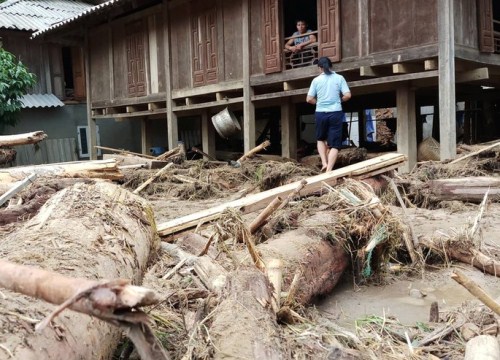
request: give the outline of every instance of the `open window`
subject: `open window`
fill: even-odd
[[[292,68],[313,65],[318,57],[327,56],[334,62],[340,61],[340,15],[339,0],[321,0],[311,1],[289,0],[262,0],[261,4],[262,32],[262,39],[264,46],[264,73],[268,74]],[[293,35],[297,30],[296,26],[297,20],[305,20],[308,24],[308,28],[317,37],[317,43],[305,48],[306,52],[294,54],[286,53],[284,45]]]
[[[86,100],[85,80],[83,50],[79,47],[62,47],[62,55],[64,74],[64,93],[65,99],[76,100]]]

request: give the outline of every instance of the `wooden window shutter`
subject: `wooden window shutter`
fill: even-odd
[[[203,28],[205,27],[204,20],[203,16],[193,16],[191,19],[192,50],[193,81],[193,86],[200,86],[205,84],[205,79],[204,64],[206,61],[204,58],[203,38]]]
[[[199,12],[191,17],[192,58],[193,80],[193,86],[199,86],[209,84],[217,83],[218,79],[217,37],[217,11],[215,7]]]
[[[127,59],[128,91],[128,96],[132,97],[145,96],[147,93],[145,66],[146,57],[145,52],[145,28],[143,20],[140,20],[126,25],[127,32],[126,37]]]
[[[280,72],[282,67],[282,60],[279,26],[278,20],[279,18],[278,0],[262,0],[262,22],[263,24],[262,37],[264,45],[264,73],[266,74]]]
[[[73,76],[74,98],[77,100],[83,100],[86,98],[85,79],[84,63],[83,52],[80,47],[71,47],[71,52],[72,66]]]
[[[333,62],[337,62],[341,60],[340,47],[340,17],[339,0],[319,0],[318,15],[318,20],[319,52],[320,56],[328,56]]]
[[[205,46],[207,51],[206,81],[208,84],[217,82],[217,66],[218,68],[217,59],[217,17],[216,8],[211,8],[206,15],[206,29],[207,33]]]
[[[494,53],[494,45],[493,22],[493,17],[492,0],[477,0],[479,32],[478,30],[479,38],[479,49],[481,52],[485,52]]]

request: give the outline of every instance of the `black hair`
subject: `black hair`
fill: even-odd
[[[300,18],[295,21],[296,26],[299,22],[304,22],[302,23],[306,24],[307,27],[308,23],[306,20]]]
[[[317,66],[318,64],[318,67],[322,68],[324,73],[328,75],[332,73],[331,72],[330,68],[332,67],[332,63],[330,59],[327,57],[321,57],[318,61]]]

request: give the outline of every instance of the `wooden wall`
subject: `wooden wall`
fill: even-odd
[[[356,58],[362,56],[360,45],[360,28],[358,18],[359,20],[359,10],[358,1],[342,1],[340,7],[341,10],[340,15],[341,37],[341,59],[352,58]]]
[[[171,28],[172,84],[174,90],[183,89],[220,82],[241,80],[243,75],[242,62],[242,57],[249,55],[242,52],[242,17],[241,0],[228,1],[224,0],[194,0],[188,3],[184,3],[176,7],[169,9]],[[205,25],[200,25],[203,29],[197,30],[198,21],[208,21],[202,15],[209,11],[215,11],[214,16],[210,21],[215,21],[210,28],[211,34],[204,34]],[[217,73],[214,81],[213,75],[202,71],[198,67],[205,61],[210,62],[212,69],[216,68]],[[211,35],[216,43],[211,43],[210,39],[198,41],[198,37],[204,38]],[[213,51],[212,57],[203,51]],[[193,72],[196,72],[196,78],[193,80]],[[212,62],[216,60],[216,67]]]
[[[437,42],[437,0],[369,0],[370,28],[370,52],[375,53],[435,43]]]
[[[61,46],[56,44],[45,43],[35,40],[29,40],[29,33],[14,31],[0,31],[0,37],[3,44],[3,48],[15,55],[37,78],[37,84],[32,88],[31,93],[50,93],[56,95],[59,99],[64,99],[64,78]]]
[[[478,49],[479,45],[478,24],[477,20],[478,18],[477,13],[476,0],[462,0],[454,3],[455,39],[455,43],[464,46]]]
[[[93,29],[89,36],[90,56],[90,72],[91,94],[92,101],[101,100],[110,100],[110,77],[112,78],[111,70],[109,64],[109,46],[110,46],[108,34],[108,26],[106,25]],[[119,76],[115,76],[117,79]]]

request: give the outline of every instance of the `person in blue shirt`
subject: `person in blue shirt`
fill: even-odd
[[[351,97],[351,92],[343,76],[331,71],[332,63],[328,57],[321,57],[317,64],[321,72],[321,74],[313,79],[306,98],[306,101],[310,104],[316,105],[315,114],[317,147],[322,163],[322,171],[330,171],[333,169],[337,156],[342,144],[342,126],[344,115],[341,103],[348,101]]]
[[[297,20],[296,23],[297,31],[292,34],[293,38],[289,39],[284,48],[294,53],[300,52],[304,47],[308,45],[317,41],[315,34],[310,34],[312,31],[309,29],[307,29],[307,22],[303,20]],[[304,36],[298,36],[302,34]]]

